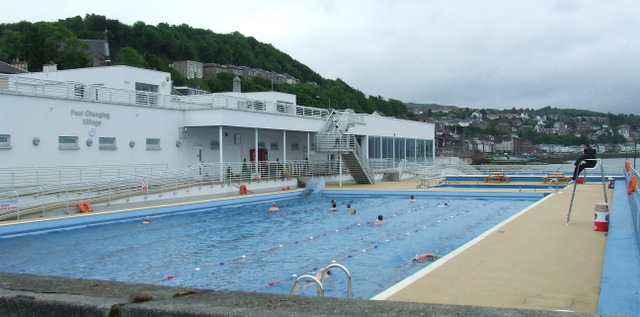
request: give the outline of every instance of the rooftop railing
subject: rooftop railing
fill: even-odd
[[[0,94],[9,94],[25,96],[115,104],[131,106],[181,110],[196,110],[227,109],[271,113],[292,116],[298,116],[324,119],[329,117],[331,110],[297,105],[288,103],[276,102],[245,98],[226,94],[214,94],[185,96],[167,95],[150,92],[110,88],[99,85],[87,85],[83,83],[69,81],[67,82],[40,79],[21,76],[0,74]]]

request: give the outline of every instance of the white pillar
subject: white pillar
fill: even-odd
[[[254,143],[255,155],[254,168],[254,172],[257,173],[258,173],[258,156],[259,152],[258,145],[258,139],[259,137],[258,128],[255,128],[254,131],[254,139],[255,137]]]
[[[287,136],[286,130],[283,130],[283,138],[282,142],[283,156],[283,164],[286,164],[287,156],[287,140],[286,136]]]
[[[223,143],[224,145],[223,138],[223,130],[222,126],[219,126],[218,130],[219,154],[220,178],[220,181],[223,181],[225,176],[224,172],[223,161],[224,156],[223,153]]]

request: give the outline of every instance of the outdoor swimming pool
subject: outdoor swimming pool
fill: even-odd
[[[322,196],[305,199],[289,195],[266,195],[259,199],[234,199],[163,214],[159,209],[135,211],[135,217],[88,225],[74,225],[72,229],[55,227],[43,233],[27,232],[0,239],[1,271],[164,285],[176,285],[208,289],[288,293],[297,277],[304,274],[312,274],[332,263],[344,265],[351,272],[354,298],[370,298],[428,265],[410,261],[418,253],[447,254],[542,198],[542,194],[475,193],[472,198],[468,194],[416,193],[417,202],[409,202],[409,192],[325,191]],[[325,296],[347,297],[347,280],[341,271],[335,270],[331,278],[325,280]],[[316,296],[316,287],[308,287],[295,293]],[[371,224],[380,213],[387,223],[378,227]],[[281,210],[275,214],[267,211],[272,201],[276,201]],[[346,211],[347,202],[358,210],[354,216]],[[330,211],[331,199],[338,200],[338,211]],[[143,215],[152,215],[151,224],[142,224]]]

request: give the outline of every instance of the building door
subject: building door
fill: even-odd
[[[267,164],[268,158],[268,151],[265,149],[258,149],[256,153],[256,149],[250,149],[250,160],[253,167],[253,171],[259,173],[263,177],[268,177],[268,168]]]
[[[195,159],[195,164],[200,164],[204,162],[203,155],[203,146],[196,146],[194,147],[195,151],[195,155],[196,161]],[[199,170],[199,175],[202,175],[202,168],[200,165]]]
[[[205,162],[204,161],[203,158],[203,146],[195,146],[195,152],[196,164]]]

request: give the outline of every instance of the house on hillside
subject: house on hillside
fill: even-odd
[[[3,61],[0,61],[0,74],[14,74],[29,73],[26,69],[26,63],[22,63],[24,68],[9,64]]]
[[[79,40],[89,46],[83,50],[86,55],[89,59],[91,64],[93,67],[106,66],[110,65],[111,63],[109,44],[107,40],[87,39],[81,39]]]

